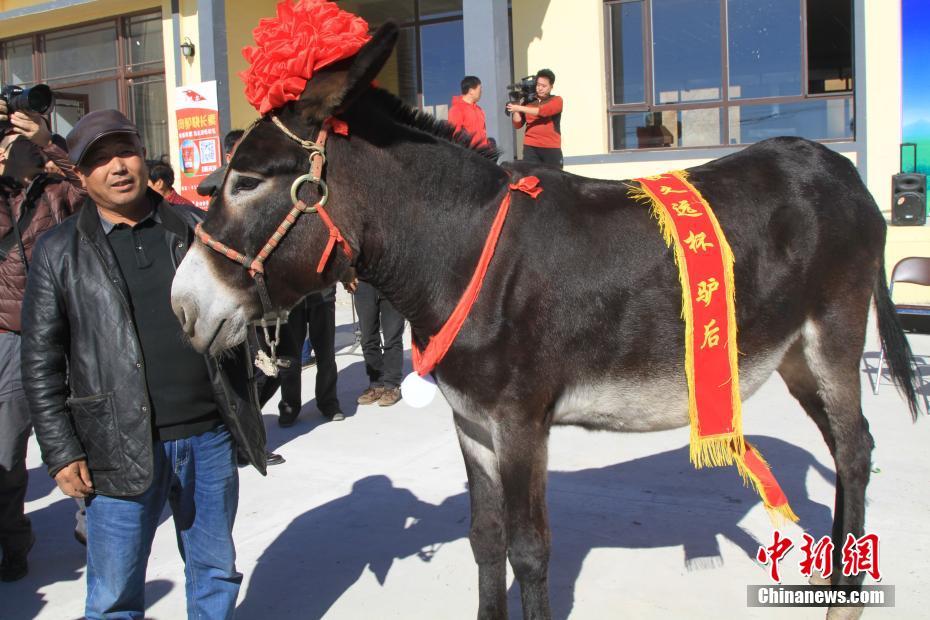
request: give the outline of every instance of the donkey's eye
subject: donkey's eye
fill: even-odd
[[[262,180],[254,177],[243,176],[239,176],[235,181],[233,189],[233,195],[243,191],[251,191],[261,184]]]

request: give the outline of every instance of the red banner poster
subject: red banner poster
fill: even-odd
[[[212,172],[221,166],[222,153],[216,87],[215,80],[198,84],[177,87],[175,97],[180,167],[178,177],[181,194],[200,208],[204,209],[208,208],[208,198],[198,195],[196,191],[197,186]]]

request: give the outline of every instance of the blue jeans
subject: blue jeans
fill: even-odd
[[[217,429],[189,438],[154,443],[153,485],[141,495],[129,497],[93,496],[86,501],[87,538],[87,585],[86,618],[143,618],[146,568],[154,535],[166,501],[170,502],[181,555],[185,562],[186,592],[188,617],[209,620],[233,617],[242,575],[235,570],[235,551],[232,535],[238,500],[238,477],[233,439],[224,425]]]

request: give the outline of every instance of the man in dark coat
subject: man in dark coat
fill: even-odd
[[[237,444],[258,471],[265,471],[265,432],[251,379],[251,365],[241,349],[223,360],[202,355],[190,348],[170,307],[170,290],[175,271],[194,238],[193,229],[200,217],[195,211],[170,205],[148,188],[144,152],[136,127],[116,110],[101,110],[83,116],[68,136],[69,155],[90,197],[80,212],[47,234],[36,245],[23,307],[23,381],[43,459],[62,492],[86,499],[87,533],[87,618],[99,618],[115,612],[135,617],[144,615],[145,572],[151,545],[164,504],[169,501],[186,570],[188,611],[191,617],[232,618],[242,576],[236,569],[232,530],[238,502]]]
[[[25,516],[24,504],[27,485],[26,450],[30,429],[29,413],[21,381],[20,352],[21,308],[28,267],[36,240],[43,233],[72,214],[83,201],[85,195],[64,151],[54,144],[46,122],[39,114],[19,111],[9,116],[5,101],[0,100],[0,133],[0,547],[4,556],[0,568],[0,581],[16,581],[28,573],[27,554],[34,541],[30,520]],[[49,161],[64,175],[52,175],[44,172]]]

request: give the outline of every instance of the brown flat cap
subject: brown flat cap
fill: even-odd
[[[79,120],[67,137],[67,145],[71,162],[77,165],[95,142],[102,138],[113,134],[126,133],[138,136],[139,132],[136,126],[125,116],[117,110],[108,109],[95,111],[88,113]]]

